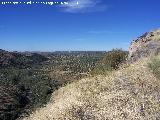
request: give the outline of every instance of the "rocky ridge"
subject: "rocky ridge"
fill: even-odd
[[[148,32],[139,37],[138,39],[134,40],[133,41],[130,46],[129,48],[129,52],[128,61],[130,62],[134,62],[138,60],[138,59],[142,57],[146,57],[152,55],[156,55],[160,53],[160,29],[155,29],[157,30],[154,30],[150,32]]]

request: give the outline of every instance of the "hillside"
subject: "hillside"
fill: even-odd
[[[132,64],[128,67],[115,71],[111,75],[104,77],[99,77],[83,79],[60,89],[53,94],[51,99],[47,106],[43,108],[38,110],[28,117],[23,119],[24,120],[62,120],[66,119],[71,120],[83,120],[81,119],[89,120],[89,119],[93,120],[120,119],[118,120],[125,119],[129,120],[134,119],[139,119],[143,120],[146,119],[150,119],[155,120],[160,118],[160,100],[159,102],[160,94],[160,81],[152,73],[151,68],[150,70],[146,61],[150,61],[148,59],[144,59]]]
[[[151,32],[155,34],[148,37],[150,38],[146,37],[152,33],[150,32],[142,36],[136,41],[131,44],[129,51],[129,55],[128,62],[120,67],[118,70],[114,70],[108,74],[104,76],[98,75],[100,76],[91,77],[79,80],[61,88],[53,93],[49,103],[45,107],[38,109],[32,113],[29,117],[21,118],[24,120],[125,120],[156,120],[160,119],[160,69],[160,58],[158,48],[159,50],[159,44],[160,37],[159,30],[155,30],[157,31]]]
[[[46,104],[55,90],[69,82],[75,81],[78,79],[86,77],[91,70],[95,67],[96,62],[100,60],[103,56],[104,52],[88,52],[90,51],[82,52],[83,51],[75,52],[54,52],[50,53],[40,52],[9,52],[4,50],[0,50],[0,120],[14,120],[23,114],[28,114],[35,109],[40,107]]]
[[[46,75],[48,74],[42,74],[42,73],[39,69],[42,63],[43,63],[49,59],[45,57],[38,54],[30,54],[29,56],[21,53],[15,52],[9,52],[4,50],[0,50],[0,119],[3,120],[14,120],[19,117],[22,113],[29,111],[34,108],[45,103],[50,95],[50,93],[54,87],[55,89],[57,85],[53,83],[56,80],[52,80]],[[51,84],[50,82],[52,82],[52,85]]]

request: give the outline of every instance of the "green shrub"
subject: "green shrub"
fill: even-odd
[[[91,71],[91,74],[94,75],[101,74],[105,74],[109,72],[110,71],[118,69],[120,64],[125,62],[127,57],[128,53],[127,51],[124,51],[120,49],[114,49],[111,51],[106,52],[106,54],[105,54],[103,59],[97,63],[97,64],[93,71]]]
[[[154,75],[155,73],[155,75],[159,80],[160,78],[160,56],[155,56],[157,57],[153,58],[149,64],[149,67],[152,69],[153,73]]]
[[[107,65],[110,71],[110,69],[113,70],[111,69],[116,69],[120,66],[118,65],[125,61],[127,56],[128,52],[124,51],[120,49],[114,49],[111,51],[107,52],[105,56],[102,61],[102,64]]]

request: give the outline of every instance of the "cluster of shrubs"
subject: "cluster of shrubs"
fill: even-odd
[[[49,56],[50,60],[49,60],[48,64],[44,64],[43,67],[44,70],[50,71],[51,74],[59,80],[72,81],[78,79],[80,79],[87,76],[88,75],[90,71],[94,69],[96,63],[103,58],[105,52],[103,51],[97,52],[93,51],[91,52],[87,51],[85,52],[81,51],[83,52],[78,52],[75,54],[74,52],[68,53],[63,53],[63,52],[51,54]],[[59,71],[61,72],[56,72]]]
[[[47,103],[53,91],[58,88],[59,84],[56,80],[52,80],[52,79],[47,76],[49,75],[41,74],[39,71],[38,74],[33,70],[19,69],[13,68],[9,68],[11,69],[1,69],[0,71],[1,75],[0,82],[0,120],[13,120],[20,116],[23,113],[27,113],[31,110],[40,106]]]
[[[155,57],[154,57],[149,64],[149,66],[153,72],[154,75],[159,79],[160,79],[160,56],[159,55]]]
[[[126,51],[121,50],[123,49],[113,49],[113,50],[106,52],[102,60],[99,61],[94,69],[91,71],[91,75],[94,75],[105,74],[113,70],[114,70],[118,69],[120,65],[126,61],[128,54],[128,52]]]
[[[0,50],[0,120],[14,120],[19,117],[22,113],[28,113],[33,109],[39,107],[44,104],[48,101],[50,97],[52,92],[59,86],[59,82],[53,79],[51,79],[47,73],[45,75],[41,70],[40,71],[42,62],[44,62],[49,59],[41,55],[35,53],[31,55],[27,55],[19,53],[8,52],[3,50]]]

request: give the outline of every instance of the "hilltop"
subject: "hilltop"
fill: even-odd
[[[10,52],[0,49],[0,67],[2,68],[13,67],[20,68],[24,68],[31,67],[31,65],[32,65],[35,64],[33,65],[39,64],[43,62],[48,60],[48,58],[39,54],[35,53],[26,54],[26,53]]]
[[[23,118],[23,120],[77,120],[110,120],[115,119],[122,120],[126,119],[127,120],[156,120],[160,119],[160,65],[159,46],[160,37],[159,30],[156,30],[145,34],[132,43],[129,49],[129,53],[128,62],[120,67],[119,69],[115,70],[104,76],[100,75],[79,80],[61,88],[53,93],[49,103],[44,107],[36,110],[28,117]]]
[[[129,56],[128,60],[131,62],[132,62],[136,61],[142,57],[145,57],[153,55],[154,56],[158,54],[159,52],[160,54],[160,29],[157,29],[150,32],[147,32],[141,36],[137,39],[132,41],[132,42],[129,48]]]

